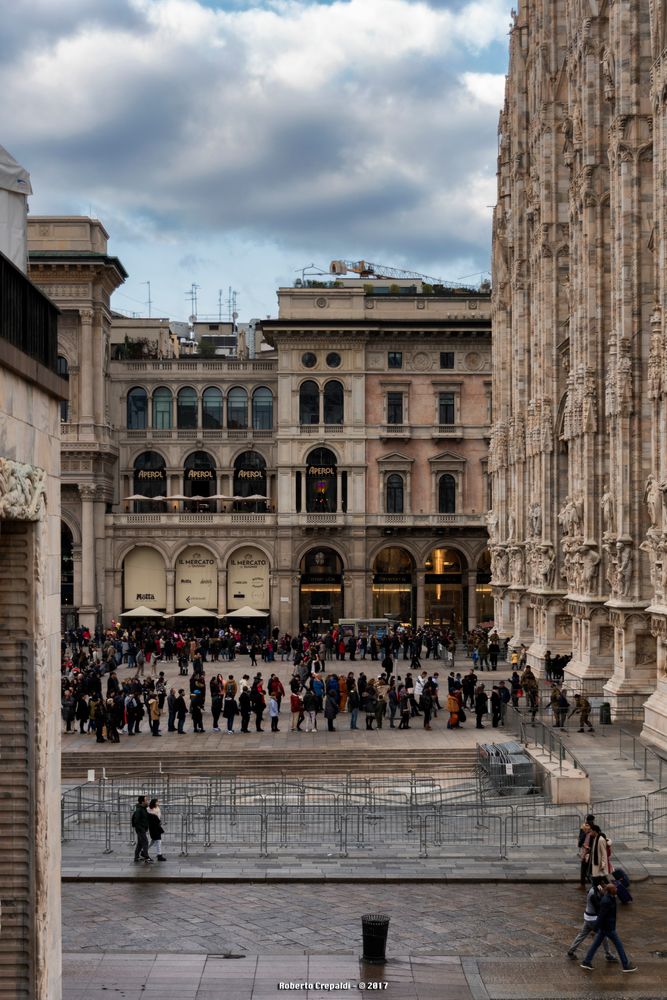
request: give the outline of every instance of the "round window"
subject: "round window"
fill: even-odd
[[[329,352],[326,357],[326,362],[327,366],[332,368],[336,368],[340,367],[341,363],[341,356],[336,352]]]
[[[301,361],[304,367],[308,368],[312,368],[316,365],[317,361],[317,356],[312,352],[307,352],[302,355]]]

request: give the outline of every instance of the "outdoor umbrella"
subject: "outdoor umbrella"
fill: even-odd
[[[234,612],[229,612],[221,617],[228,618],[249,618],[268,617],[268,612],[260,611],[247,606],[244,606]]]
[[[134,494],[124,498],[124,501],[141,501],[153,499],[144,495]]]
[[[205,617],[218,618],[217,614],[201,608],[197,606],[190,606],[192,607],[176,612],[174,616],[180,618],[184,617],[189,618],[198,618]]]
[[[160,612],[145,606],[140,606],[136,608],[122,613],[120,617],[134,617],[138,618],[151,617],[158,617],[163,618],[166,616]]]
[[[174,501],[179,501],[191,499],[182,494],[176,494],[172,495],[166,497],[167,500]]]

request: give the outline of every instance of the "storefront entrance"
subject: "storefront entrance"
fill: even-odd
[[[414,580],[414,562],[410,554],[404,549],[394,546],[383,549],[377,556],[373,565],[373,618],[390,617],[407,625],[415,624],[416,596]]]
[[[467,628],[467,588],[463,586],[463,574],[467,568],[463,556],[454,549],[439,548],[432,551],[425,561],[425,586],[424,590],[425,604],[425,623],[444,628],[452,628],[459,634]]]
[[[326,631],[344,615],[342,562],[337,553],[329,548],[319,547],[308,552],[301,561],[300,598],[300,623],[320,631]]]

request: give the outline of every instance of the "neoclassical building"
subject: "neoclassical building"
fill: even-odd
[[[628,692],[646,695],[644,734],[667,746],[667,394],[665,228],[667,5],[659,0],[525,0],[517,5],[510,36],[510,64],[499,128],[498,193],[493,236],[493,424],[489,463],[494,501],[489,518],[496,622],[505,633],[528,645],[531,663],[540,669],[546,652],[573,652],[568,674],[598,684],[612,701]]]
[[[278,318],[262,322],[261,338],[272,349],[229,357],[171,352],[168,320],[129,321],[112,313],[108,297],[126,275],[119,261],[107,253],[107,233],[92,219],[31,218],[31,275],[60,306],[59,367],[69,380],[70,398],[62,407],[63,523],[63,613],[91,625],[143,604],[170,615],[195,605],[221,614],[247,605],[269,613],[270,625],[293,632],[303,623],[326,627],[342,618],[381,618],[388,613],[405,622],[451,624],[459,630],[493,618],[485,515],[489,505],[487,457],[491,407],[490,293],[411,282],[340,280],[278,290]]]

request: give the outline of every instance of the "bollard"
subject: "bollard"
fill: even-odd
[[[362,961],[373,964],[383,964],[386,960],[386,949],[390,917],[385,914],[367,914],[362,916],[362,930],[363,950]]]

